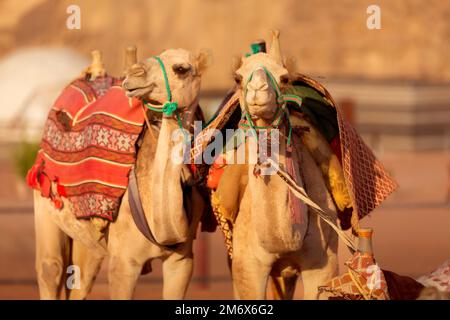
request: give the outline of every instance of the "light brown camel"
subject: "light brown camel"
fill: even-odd
[[[247,185],[241,190],[242,196],[233,230],[233,244],[232,275],[236,299],[264,299],[266,295],[266,288],[269,276],[273,277],[276,290],[285,294],[282,298],[289,299],[293,296],[298,275],[302,276],[305,299],[317,299],[317,287],[337,275],[337,251],[338,239],[336,233],[310,208],[300,202],[299,216],[293,221],[290,208],[291,202],[288,186],[278,175],[257,175],[258,167],[248,161],[246,165],[228,165],[219,184],[218,193],[223,184],[226,184],[227,170],[242,170],[240,174],[248,177]],[[279,50],[278,33],[275,31],[270,53],[257,53],[241,59],[237,65],[235,74],[242,111],[247,112],[256,126],[269,127],[274,125],[281,103],[277,98],[276,91],[271,81],[271,75],[282,93],[289,82],[289,73],[284,64]],[[298,184],[303,185],[310,198],[335,220],[337,216],[336,209],[321,172],[313,157],[304,145],[301,137],[294,134],[293,138],[296,146],[292,154]],[[287,126],[284,119],[280,127],[279,163],[282,168],[287,167]]]
[[[76,219],[69,202],[64,199],[64,205],[61,211],[55,209],[49,200],[40,196],[39,192],[35,192],[36,266],[41,299],[57,299],[65,287],[66,269],[69,264],[79,266],[81,273],[81,284],[79,289],[70,290],[68,298],[79,299],[85,298],[91,289],[104,257],[109,254],[109,272],[110,294],[113,299],[132,299],[137,280],[141,272],[149,271],[152,260],[158,258],[163,260],[164,287],[163,295],[164,299],[183,299],[191,277],[193,266],[192,244],[203,209],[204,202],[194,186],[185,206],[190,208],[192,215],[188,220],[183,203],[183,183],[189,180],[190,172],[184,164],[177,164],[171,160],[171,153],[177,145],[172,139],[172,133],[179,128],[176,117],[164,115],[161,121],[154,122],[144,134],[141,146],[137,155],[136,173],[142,205],[149,225],[158,243],[166,245],[179,244],[174,248],[153,244],[138,230],[132,218],[128,198],[128,190],[124,195],[116,221],[106,226],[100,219],[82,220]],[[202,73],[206,70],[209,60],[209,54],[203,51],[196,55],[182,49],[165,51],[159,56],[166,70],[173,102],[177,102],[182,118],[183,127],[190,129],[195,110],[198,106],[198,98]],[[166,84],[161,67],[156,59],[148,59],[131,67],[123,84],[128,96],[139,97],[161,107],[167,100]]]

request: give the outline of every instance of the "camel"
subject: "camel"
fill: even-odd
[[[183,204],[183,191],[192,179],[189,169],[182,163],[176,163],[171,160],[171,153],[177,145],[172,139],[172,133],[181,127],[175,115],[179,112],[181,124],[185,129],[190,129],[198,102],[202,74],[208,67],[209,55],[205,50],[196,55],[183,49],[169,49],[160,54],[159,59],[151,58],[131,66],[123,83],[123,87],[129,97],[136,97],[150,103],[157,109],[162,109],[165,102],[169,100],[178,104],[178,109],[174,114],[164,113],[161,120],[146,120],[149,125],[143,134],[135,166],[136,178],[144,212],[157,244],[149,241],[138,229],[132,218],[127,190],[123,197],[116,221],[109,224],[98,218],[87,220],[76,219],[68,200],[63,198],[63,210],[56,210],[49,199],[41,197],[38,191],[34,191],[36,242],[36,266],[39,289],[41,299],[59,299],[64,289],[69,299],[85,299],[91,289],[104,257],[109,255],[109,278],[110,296],[114,299],[132,299],[139,274],[151,271],[151,263],[153,259],[162,259],[164,282],[163,299],[183,299],[193,271],[192,245],[205,202],[194,185]],[[69,290],[65,285],[68,265],[78,266],[81,272],[79,289]],[[163,69],[167,74],[167,80],[163,74]],[[170,89],[172,99],[168,98]],[[191,214],[188,218],[186,210]]]
[[[247,159],[246,164],[230,164],[226,167],[217,190],[226,185],[228,177],[241,175],[240,182],[238,212],[233,226],[232,255],[232,274],[235,297],[239,299],[265,299],[268,280],[271,276],[276,292],[284,299],[292,299],[295,289],[297,278],[300,274],[304,283],[304,299],[317,299],[319,286],[336,276],[338,271],[337,260],[338,237],[329,225],[320,219],[316,212],[302,202],[299,203],[298,216],[293,220],[290,208],[293,200],[286,183],[276,174],[259,174],[264,168],[269,170],[267,163],[253,163]],[[279,167],[287,168],[288,157],[288,126],[285,115],[280,109],[283,105],[275,87],[276,85],[282,94],[289,83],[290,73],[284,64],[278,41],[279,32],[274,32],[270,53],[259,52],[240,59],[235,65],[235,76],[240,104],[243,114],[247,114],[247,122],[253,121],[255,128],[278,128],[280,132],[279,155]],[[328,190],[320,168],[304,143],[302,135],[294,132],[291,139],[295,142],[292,152],[293,165],[298,184],[303,186],[310,198],[324,210],[326,214],[336,221],[337,213],[331,194]],[[244,144],[249,154],[249,138]],[[309,123],[304,119],[300,119],[302,126]],[[291,122],[300,121],[291,116]]]

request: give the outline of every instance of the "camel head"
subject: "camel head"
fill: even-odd
[[[279,31],[274,31],[272,44],[269,53],[261,52],[242,58],[235,63],[235,80],[239,91],[240,89],[241,106],[244,112],[248,113],[252,120],[262,125],[267,125],[271,124],[276,114],[278,109],[281,105],[278,99],[279,95],[289,83],[289,72],[285,65],[281,56],[278,40],[279,35]]]
[[[211,57],[207,51],[202,51],[198,54],[194,54],[184,49],[170,49],[165,51],[158,56],[147,59],[131,66],[126,73],[126,77],[123,83],[123,87],[127,92],[127,97],[136,97],[148,102],[155,106],[160,106],[169,101],[178,103],[178,108],[182,110],[193,104],[198,97],[200,89],[201,76],[208,66]],[[170,88],[171,100],[168,94],[163,69],[165,70]]]

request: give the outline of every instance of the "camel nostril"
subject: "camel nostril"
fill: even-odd
[[[258,91],[262,91],[267,90],[269,86],[268,83],[268,79],[264,71],[262,70],[257,70],[253,75],[253,77],[249,83],[248,82],[248,87],[253,90]]]
[[[250,90],[247,91],[247,97],[246,97],[248,102],[253,103],[254,100],[256,96],[256,91],[250,89]]]
[[[284,75],[280,77],[280,82],[283,84],[288,84],[289,80],[289,76],[288,75]]]
[[[122,86],[123,88],[129,90],[127,89],[131,89],[135,86],[132,85],[132,81],[129,80],[131,80],[129,76],[127,75],[123,81],[122,82]]]
[[[134,64],[128,69],[126,73],[128,77],[129,76],[140,77],[145,75],[145,71],[146,72],[143,66],[139,64]]]
[[[250,82],[248,86],[249,89],[255,91],[266,91],[268,88],[269,87],[266,81],[262,81],[259,79],[256,80],[251,82]]]

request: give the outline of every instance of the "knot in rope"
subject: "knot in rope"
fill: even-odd
[[[178,108],[178,103],[176,102],[166,102],[163,106],[162,111],[164,114],[168,116],[172,116],[174,113]]]

